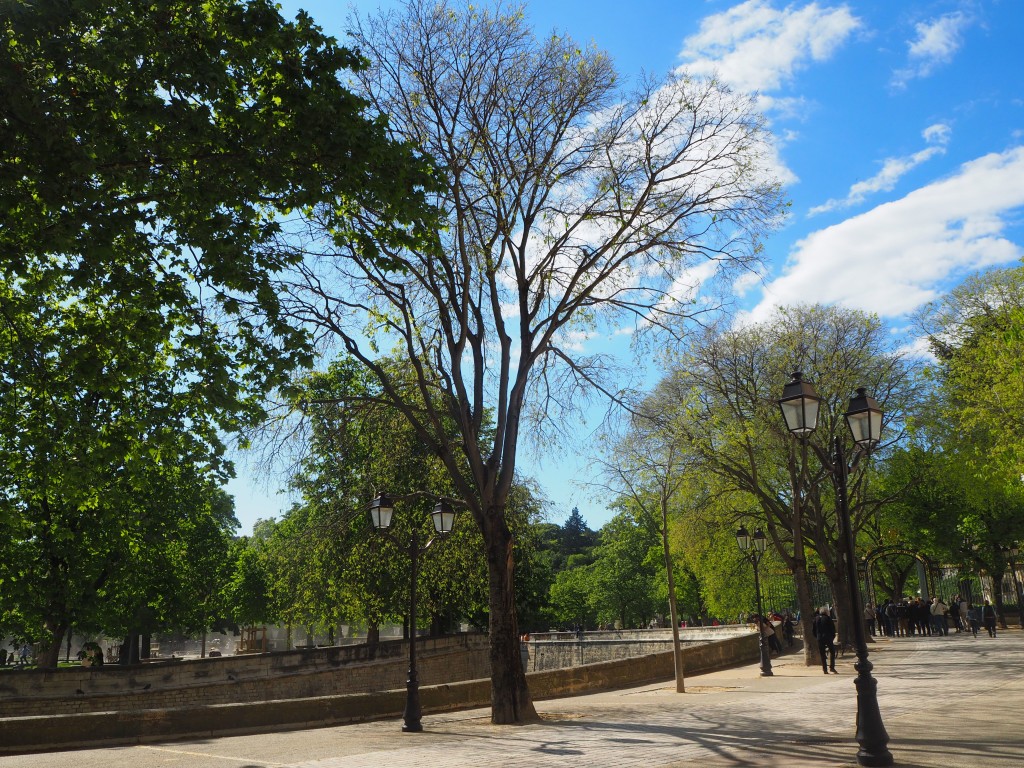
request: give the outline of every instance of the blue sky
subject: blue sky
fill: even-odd
[[[555,29],[608,52],[627,82],[643,72],[659,74],[681,67],[703,74],[715,72],[738,90],[756,93],[775,137],[777,175],[784,180],[792,208],[786,224],[766,242],[764,279],[735,286],[740,307],[754,319],[764,317],[773,307],[803,301],[837,303],[877,313],[898,333],[905,333],[908,314],[972,273],[991,267],[1017,265],[1024,251],[1024,0],[960,0],[779,2],[774,0],[634,0],[630,2],[550,0],[526,5],[527,17],[541,36]],[[602,503],[572,481],[591,476],[586,456],[536,458],[523,455],[520,468],[538,479],[552,504],[552,522],[561,522],[576,505],[593,529],[610,517]],[[244,532],[257,518],[277,515],[289,502],[275,493],[276,483],[254,482],[240,461],[240,479],[231,484]],[[349,7],[361,13],[396,4],[369,0],[348,6],[326,0],[289,0],[281,5],[287,17],[304,7],[327,31],[343,40]]]

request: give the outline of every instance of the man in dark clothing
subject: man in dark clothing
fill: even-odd
[[[982,609],[982,618],[986,629],[990,637],[996,637],[996,627],[997,615],[995,609],[988,600],[985,600]]]
[[[931,618],[928,603],[922,601],[921,597],[917,597],[914,602],[914,614],[919,636],[931,635]]]
[[[896,607],[891,599],[886,602],[885,613],[886,635],[892,637],[896,635],[896,628],[897,624],[896,615]]]
[[[817,640],[818,648],[822,663],[824,673],[828,674],[829,670],[836,674],[835,661],[837,650],[833,642],[836,634],[836,627],[826,608],[822,608],[815,617],[812,624],[812,633]]]

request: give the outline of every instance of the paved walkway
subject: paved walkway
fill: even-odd
[[[537,703],[544,722],[528,726],[493,726],[485,709],[424,717],[422,734],[402,734],[398,720],[283,733],[0,758],[0,768],[434,768],[563,768],[567,766],[635,766],[639,768],[751,766],[789,768],[856,765],[854,672],[850,655],[839,661],[840,674],[827,676],[802,664],[802,656],[788,656],[774,662],[775,676],[761,679],[756,665],[688,678],[686,694],[676,694],[671,683]],[[992,639],[985,636],[881,640],[870,647],[882,715],[898,767],[1015,768],[1024,764],[1024,736],[1020,724],[1024,706],[1024,632],[1013,628]]]

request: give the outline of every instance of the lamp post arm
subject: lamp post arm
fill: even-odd
[[[387,530],[378,530],[377,535],[383,537],[392,543],[401,550],[411,557],[414,551],[417,556],[422,555],[442,536],[436,535],[427,540],[422,546],[418,545],[419,536],[417,532],[413,531],[412,538],[408,541],[404,541]]]

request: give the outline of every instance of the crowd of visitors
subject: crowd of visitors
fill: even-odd
[[[903,599],[898,601],[890,599],[875,607],[867,605],[864,612],[864,618],[868,633],[878,636],[894,637],[923,636],[948,636],[951,627],[958,633],[969,633],[975,638],[983,625],[991,638],[997,635],[995,607],[987,600],[980,607],[956,594],[947,605],[939,596],[927,601],[920,597]]]

